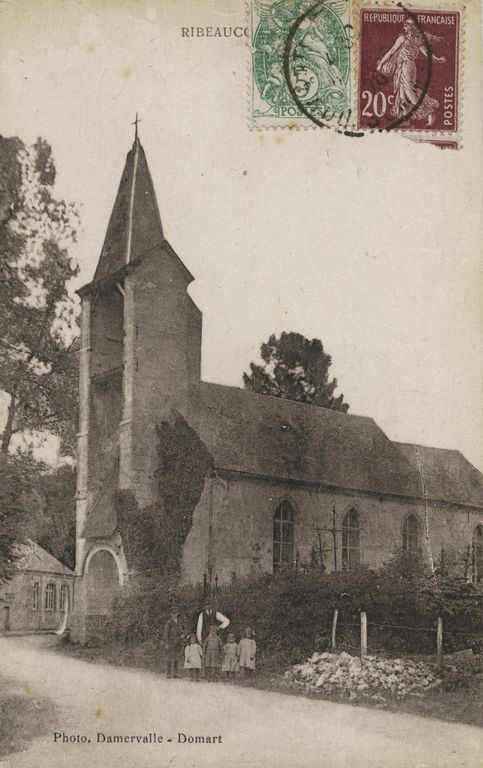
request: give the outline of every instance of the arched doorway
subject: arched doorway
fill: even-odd
[[[85,566],[86,572],[86,602],[87,614],[107,617],[111,615],[114,602],[119,594],[122,575],[114,554],[109,549],[99,549],[88,555]]]

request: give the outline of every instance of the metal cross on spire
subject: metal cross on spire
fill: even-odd
[[[135,125],[135,140],[139,139],[138,138],[138,123],[142,121],[138,117],[138,112],[136,112],[136,116],[135,121],[131,124]]]

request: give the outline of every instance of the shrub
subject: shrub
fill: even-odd
[[[368,643],[370,651],[380,651],[395,655],[406,653],[433,654],[436,649],[436,628],[438,616],[443,616],[445,631],[445,651],[451,651],[470,646],[470,640],[481,637],[481,590],[472,585],[446,581],[440,584],[427,574],[421,564],[415,563],[410,567],[407,557],[398,556],[377,572],[362,567],[356,571],[325,574],[320,572],[298,573],[290,572],[276,577],[265,575],[258,578],[239,578],[217,590],[215,600],[217,608],[230,618],[232,629],[239,638],[247,625],[255,629],[259,660],[269,668],[281,668],[303,661],[315,650],[329,650],[333,608],[339,607],[337,642],[339,649],[357,652],[360,641],[360,610],[366,611],[368,616]],[[173,603],[178,609],[187,632],[193,630],[204,599],[202,586],[180,586],[175,576],[133,587],[118,603],[112,623],[112,639],[128,645],[151,643],[162,645],[163,627]]]

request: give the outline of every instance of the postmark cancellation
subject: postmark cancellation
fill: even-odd
[[[252,127],[325,127],[353,136],[375,131],[398,131],[420,140],[432,140],[440,146],[457,147],[461,131],[461,100],[463,56],[464,5],[430,2],[413,5],[391,2],[373,2],[360,0],[251,0],[250,15],[251,62],[250,69],[250,122]]]

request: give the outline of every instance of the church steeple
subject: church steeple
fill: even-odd
[[[141,510],[158,502],[159,466],[157,425],[170,418],[173,410],[187,407],[189,386],[200,381],[202,316],[187,291],[193,277],[164,236],[151,177],[137,131],[137,119],[134,142],[126,161],[94,280],[79,291],[82,300],[77,491],[77,518],[76,570],[81,579],[76,599],[79,623],[75,636],[85,638],[98,620],[112,611],[113,586],[118,580],[109,564],[117,561],[121,580],[127,573],[116,502],[118,491],[129,492]]]
[[[140,260],[164,241],[164,236],[153,183],[144,151],[138,136],[138,120],[136,116],[134,144],[127,156],[118,191],[109,222],[99,261],[94,278],[94,283],[115,273],[127,265]]]

